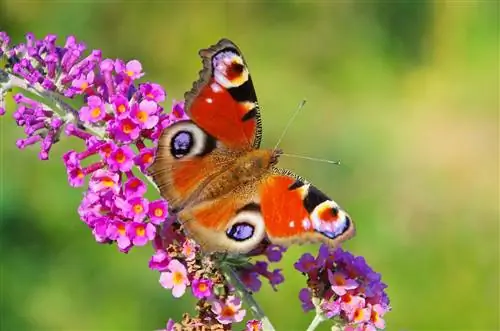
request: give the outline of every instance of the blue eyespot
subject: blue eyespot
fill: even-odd
[[[226,235],[230,238],[236,241],[244,241],[250,239],[253,235],[254,231],[254,227],[248,223],[237,223],[227,230]]]
[[[175,134],[171,141],[171,154],[176,158],[180,158],[186,156],[191,150],[193,146],[193,137],[191,132],[187,131],[180,131]]]

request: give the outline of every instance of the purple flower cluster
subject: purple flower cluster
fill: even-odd
[[[246,310],[242,308],[242,302],[236,295],[236,289],[228,285],[225,276],[217,266],[217,264],[226,263],[225,257],[216,258],[202,254],[199,245],[191,239],[185,237],[179,226],[169,217],[160,232],[158,232],[153,243],[155,253],[152,257],[149,264],[150,268],[160,272],[160,284],[165,288],[171,290],[174,297],[178,298],[184,295],[189,288],[192,295],[199,300],[198,305],[199,316],[194,318],[186,315],[180,323],[175,323],[171,321],[169,325],[180,327],[190,327],[203,321],[203,325],[220,326],[226,329],[231,327],[232,323],[242,322],[246,314]],[[237,275],[245,286],[254,292],[259,290],[261,286],[260,276],[268,279],[273,288],[285,280],[279,268],[268,272],[269,263],[264,261],[258,261],[253,264],[248,262],[246,256],[239,262],[232,262]],[[281,260],[285,248],[275,245],[267,244],[251,254],[256,257],[264,256],[271,262],[277,262]],[[257,320],[250,320],[247,324],[247,330],[260,330],[263,324]],[[171,328],[166,330],[177,330]]]
[[[294,265],[296,269],[308,276],[308,287],[301,290],[299,295],[304,311],[308,311],[316,308],[320,310],[325,317],[342,321],[351,331],[372,331],[385,328],[383,315],[390,310],[389,300],[384,290],[387,286],[381,280],[381,276],[370,268],[363,257],[355,257],[351,254],[339,248],[334,250],[327,246],[321,245],[317,258],[308,253],[304,254]]]
[[[265,261],[256,261],[255,263],[246,265],[239,268],[239,278],[244,283],[248,290],[255,292],[259,291],[262,285],[260,278],[264,278],[268,280],[273,289],[277,290],[276,286],[280,284],[285,280],[281,269],[275,269],[271,271],[269,269],[269,263]],[[269,262],[273,263],[281,261],[283,254],[286,250],[286,248],[278,245],[269,244],[261,251],[250,252],[250,255],[255,255],[257,256],[262,255],[266,257]]]
[[[199,300],[197,304],[198,316],[192,317],[186,314],[180,324],[170,320],[165,330],[179,330],[199,325],[209,326],[215,329],[230,330],[233,323],[241,322],[246,314],[246,310],[242,308],[242,302],[235,294],[235,289],[227,284],[223,275],[210,256],[201,254],[199,246],[193,240],[186,238],[180,228],[174,225],[164,226],[161,232],[156,236],[154,243],[155,253],[149,263],[151,269],[160,271],[160,285],[172,291],[172,295],[177,298],[183,296],[189,286],[193,296]],[[165,225],[173,221],[170,217]]]
[[[88,178],[88,187],[78,211],[82,220],[89,226],[98,242],[116,242],[121,251],[126,252],[133,246],[142,246],[154,239],[157,227],[162,224],[168,215],[167,202],[161,199],[149,201],[144,197],[147,187],[134,170],[144,173],[154,159],[156,143],[163,129],[172,123],[184,118],[183,103],[174,103],[175,112],[165,113],[160,105],[165,99],[165,93],[160,85],[152,83],[135,84],[136,80],[144,75],[140,61],[133,60],[126,63],[122,60],[102,59],[101,52],[95,50],[82,59],[86,46],[76,41],[74,37],[68,37],[63,48],[56,45],[57,38],[52,34],[39,41],[31,34],[27,34],[25,43],[8,48],[8,36],[3,32],[0,37],[1,50],[12,65],[12,72],[33,87],[45,92],[50,91],[68,98],[80,96],[84,105],[70,116],[62,116],[41,103],[20,93],[15,95],[14,99],[18,106],[14,116],[17,124],[24,127],[27,138],[17,141],[19,149],[40,142],[41,146],[40,159],[47,160],[51,146],[60,139],[61,133],[84,140],[85,149],[79,152],[71,150],[64,154],[63,160],[66,167],[69,184],[74,187],[84,186]],[[93,135],[88,131],[100,132]]]
[[[186,237],[175,215],[169,215],[167,201],[159,198],[150,202],[145,196],[148,185],[144,180],[147,169],[154,159],[158,140],[163,130],[173,123],[186,118],[183,102],[174,102],[170,112],[166,113],[160,103],[165,102],[166,94],[160,85],[153,83],[136,83],[144,74],[141,63],[137,60],[103,59],[100,50],[94,50],[85,56],[86,46],[71,36],[66,39],[64,46],[58,46],[56,35],[49,35],[39,41],[32,33],[27,34],[25,43],[10,46],[10,37],[5,33],[0,31],[0,57],[6,60],[6,65],[0,68],[0,115],[6,114],[5,95],[13,87],[21,88],[30,94],[19,93],[14,95],[16,106],[13,116],[18,126],[23,127],[26,136],[16,142],[20,149],[36,144],[40,145],[39,159],[48,160],[51,147],[64,136],[78,138],[84,147],[81,151],[71,150],[63,154],[62,160],[66,168],[69,185],[73,187],[87,187],[78,210],[80,217],[91,230],[98,243],[115,243],[121,252],[127,252],[134,246],[152,245],[154,253],[149,262],[150,269],[158,271],[160,284],[177,298],[182,297],[188,290],[197,300],[197,316],[185,315],[181,322],[168,321],[165,330],[197,329],[201,326],[214,330],[231,330],[233,323],[242,322],[246,314],[238,294],[259,291],[264,277],[274,289],[285,280],[280,269],[270,269],[270,264],[281,260],[286,248],[265,242],[248,255],[228,258],[225,254],[204,255],[196,242]],[[299,296],[305,311],[315,309],[328,318],[335,319],[352,331],[384,329],[383,315],[391,308],[379,275],[372,271],[361,257],[355,257],[339,249],[334,251],[323,245],[317,257],[305,253],[295,265],[296,269],[308,275],[308,288],[302,289]],[[257,331],[262,329],[262,320],[248,320],[245,331]],[[77,110],[65,101],[73,98],[72,104],[79,103]],[[249,263],[248,258],[266,258]],[[235,272],[228,275],[227,268]]]

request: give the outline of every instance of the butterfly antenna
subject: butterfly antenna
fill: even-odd
[[[291,118],[289,120],[276,144],[274,148],[275,151],[279,145],[287,132],[292,123],[295,119],[301,110],[304,106],[306,102],[306,101],[304,98],[300,103],[298,107],[295,111]]]
[[[339,160],[335,160],[337,161],[325,159],[312,157],[300,155],[284,153],[283,153],[280,155],[290,157],[304,159],[314,161],[327,163],[336,165],[340,165],[341,163],[341,161]]]

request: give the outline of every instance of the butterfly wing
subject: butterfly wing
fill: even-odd
[[[201,193],[204,187],[219,174],[223,172],[238,154],[229,150],[191,121],[187,120],[178,122],[166,128],[160,137],[154,162],[148,169],[149,174],[157,185],[161,194],[169,203],[169,207],[175,211],[180,210],[190,203],[194,203],[202,197]]]
[[[203,69],[200,73],[200,79],[194,83],[192,89],[185,94],[186,106],[186,111],[192,121],[208,133],[229,148],[246,150],[259,147],[261,139],[261,125],[260,112],[256,95],[248,68],[241,52],[235,44],[226,39],[222,39],[216,44],[199,52],[203,60]]]
[[[182,211],[179,215],[181,220],[191,236],[198,242],[204,251],[226,251],[244,253],[251,251],[266,237],[273,243],[287,246],[294,243],[311,243],[322,242],[334,247],[355,235],[354,223],[344,210],[340,208],[338,204],[316,188],[301,178],[286,170],[274,169],[260,181],[240,187],[238,191],[197,205],[190,209]]]
[[[220,252],[247,253],[259,245],[265,237],[265,226],[258,202],[258,198],[255,194],[256,191],[252,184],[245,187],[241,187],[239,192],[234,192],[209,201],[205,201],[190,208],[186,208],[179,213],[179,219],[190,236],[198,243],[204,252]]]
[[[191,120],[179,122],[167,128],[160,139],[155,160],[148,171],[159,188],[163,197],[168,200],[171,209],[178,210],[203,198],[199,195],[205,186],[233,162],[243,151],[259,147],[261,136],[261,126],[259,109],[251,78],[246,64],[237,46],[228,40],[222,39],[215,45],[200,51],[204,67],[200,74],[199,80],[194,83],[192,89],[185,94],[185,109]]]
[[[322,242],[334,247],[355,235],[354,223],[345,211],[334,201],[308,182],[289,171],[275,168],[272,173],[261,182],[258,188],[258,192],[260,200],[260,209],[264,219],[267,234],[271,242],[288,246],[290,243]]]

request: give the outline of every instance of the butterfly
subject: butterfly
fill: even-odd
[[[191,238],[195,240],[204,252],[219,252],[248,253],[266,240],[286,247],[293,243],[313,243],[320,242],[335,246],[355,235],[354,222],[337,203],[308,182],[290,171],[276,167],[281,151],[277,149],[261,149],[262,126],[259,106],[247,64],[237,46],[228,39],[221,39],[218,43],[199,52],[203,62],[203,68],[191,90],[185,93],[185,110],[189,118],[172,124],[163,131],[159,140],[155,159],[149,170],[149,174],[157,185],[163,198],[168,201],[170,210],[177,214],[178,219]]]

